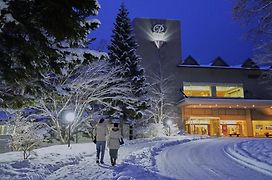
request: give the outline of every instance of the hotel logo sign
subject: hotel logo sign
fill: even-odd
[[[152,29],[152,37],[153,41],[155,44],[157,48],[159,48],[164,44],[166,40],[165,36],[166,32],[166,27],[162,24],[156,24],[152,27],[151,31]]]
[[[165,27],[163,24],[155,24],[152,29],[152,32],[157,33],[165,33],[166,28]]]

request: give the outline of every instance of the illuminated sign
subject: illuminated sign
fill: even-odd
[[[152,28],[152,37],[155,44],[157,48],[160,48],[163,44],[164,43],[166,38],[165,37],[166,28],[165,27],[163,24],[155,24]]]
[[[166,30],[163,24],[157,24],[153,26],[152,31],[152,32],[159,33],[165,33],[165,29]]]

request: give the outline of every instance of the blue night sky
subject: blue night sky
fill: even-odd
[[[247,58],[252,56],[253,44],[245,38],[246,29],[240,26],[241,25],[232,18],[232,9],[233,3],[229,0],[125,0],[125,5],[129,11],[131,20],[136,17],[149,18],[174,19],[179,20],[181,23],[182,59],[185,59],[188,55],[192,55],[196,60],[202,64],[207,64],[218,56],[221,56],[228,64],[233,65],[240,64]],[[100,27],[92,33],[92,37],[97,37],[96,41],[92,43],[91,47],[97,49],[102,47],[103,41],[109,43],[115,18],[122,0],[98,0],[101,6],[98,17],[97,17],[102,23]]]

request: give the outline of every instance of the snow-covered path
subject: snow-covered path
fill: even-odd
[[[36,149],[28,160],[22,160],[22,156],[21,152],[12,152],[0,154],[0,179],[7,180],[72,180],[98,180],[102,179],[119,180],[161,180],[186,179],[184,180],[198,179],[205,180],[216,179],[233,180],[231,179],[261,180],[272,179],[272,138],[213,138],[198,136],[176,136],[174,137],[162,137],[141,139],[137,139],[130,141],[126,140],[124,145],[120,148],[119,155],[116,166],[110,167],[108,150],[105,155],[105,165],[97,165],[95,162],[95,143],[72,144],[72,148],[67,148],[67,145],[57,145]]]
[[[86,180],[99,179],[116,179],[121,178],[127,179],[129,177],[133,177],[137,179],[164,179],[167,177],[160,176],[154,169],[155,161],[154,157],[160,150],[160,146],[167,146],[173,144],[178,144],[182,142],[187,142],[194,139],[199,139],[199,137],[182,137],[180,138],[162,138],[142,139],[131,141],[126,141],[125,145],[121,147],[119,153],[119,157],[117,161],[117,166],[113,167],[110,164],[109,160],[108,149],[106,149],[104,162],[106,163],[103,165],[99,164],[98,166],[95,162],[95,149],[90,147],[90,152],[85,153],[81,156],[80,160],[76,161],[78,163],[71,163],[62,167],[55,171],[45,178],[48,180],[63,179],[75,180],[74,179]],[[74,144],[71,148],[83,148]],[[141,162],[138,164],[139,160]]]
[[[228,147],[240,142],[245,141],[245,139],[241,138],[218,138],[214,139],[207,139],[199,141],[193,141],[186,143],[168,147],[163,150],[156,158],[158,169],[161,174],[170,177],[180,179],[242,179],[267,180],[272,178],[272,177],[264,174],[242,165],[238,163],[228,156],[225,150],[227,146]]]

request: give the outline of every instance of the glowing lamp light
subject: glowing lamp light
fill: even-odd
[[[170,120],[169,120],[166,122],[168,126],[171,126],[172,125],[172,121]]]
[[[75,113],[73,112],[67,112],[65,116],[66,121],[70,123],[74,121],[75,117]]]

